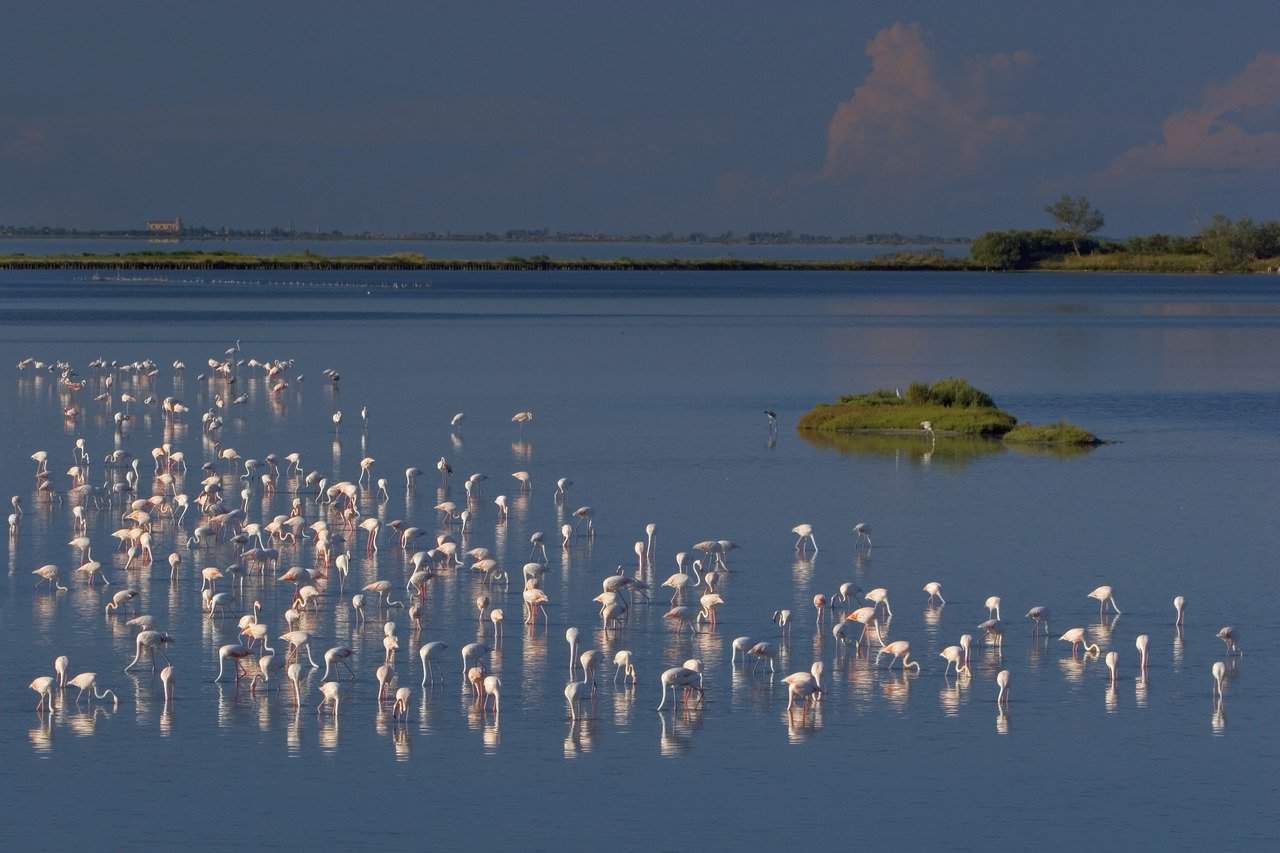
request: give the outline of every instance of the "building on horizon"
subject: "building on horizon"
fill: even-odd
[[[182,229],[182,221],[180,217],[176,217],[172,219],[152,219],[146,221],[147,231],[152,234],[161,235],[176,235],[181,233]]]

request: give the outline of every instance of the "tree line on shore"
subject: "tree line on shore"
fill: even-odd
[[[1095,236],[1105,223],[1105,216],[1084,197],[1065,196],[1045,208],[1056,227],[988,231],[978,236],[970,246],[970,261],[986,268],[1005,270],[1044,268],[1173,268],[1200,269],[1222,272],[1245,271],[1268,259],[1280,259],[1280,220],[1257,222],[1246,216],[1234,220],[1218,213],[1194,235],[1155,234],[1134,236],[1121,241]]]

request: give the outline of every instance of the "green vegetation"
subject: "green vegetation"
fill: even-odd
[[[903,396],[884,388],[867,394],[845,396],[835,403],[818,405],[801,417],[797,428],[822,432],[901,431],[920,433],[922,422],[929,421],[935,433],[974,436],[1000,436],[1016,426],[1016,418],[996,407],[993,400],[963,379],[943,379],[932,386],[914,382]]]
[[[1012,443],[1058,445],[1088,446],[1097,445],[1102,443],[1096,436],[1080,427],[1065,421],[1052,424],[1040,425],[1028,424],[1020,424],[1003,436],[1004,441]]]
[[[971,245],[970,260],[985,269],[1003,270],[1094,271],[1167,273],[1264,272],[1280,268],[1280,220],[1257,223],[1246,217],[1233,221],[1219,213],[1194,237],[1159,234],[1132,237],[1122,242],[1092,237],[1105,221],[1103,215],[1082,196],[1075,198],[1066,195],[1046,209],[1060,227],[1053,229],[989,231],[978,236]]]
[[[1085,196],[1081,195],[1077,199],[1065,194],[1056,203],[1046,206],[1045,210],[1058,224],[1060,233],[1071,242],[1076,255],[1080,256],[1080,243],[1088,238],[1105,224],[1105,219],[1101,211],[1093,207]]]
[[[897,390],[879,389],[866,394],[846,395],[834,403],[820,403],[801,417],[797,425],[800,431],[817,435],[844,434],[841,441],[815,441],[842,449],[848,434],[878,434],[882,436],[897,434],[923,435],[922,422],[929,422],[935,436],[961,436],[967,439],[1002,438],[1012,444],[1086,447],[1103,443],[1086,430],[1064,421],[1047,425],[1019,425],[1016,417],[1000,408],[990,396],[963,379],[949,378],[931,384],[913,382],[903,394]],[[880,444],[861,449],[856,444],[847,446],[850,451],[877,450]]]

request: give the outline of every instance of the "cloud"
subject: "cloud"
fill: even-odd
[[[871,70],[849,99],[838,105],[828,125],[826,158],[821,178],[835,182],[867,178],[922,184],[945,184],[957,177],[971,176],[996,168],[1003,154],[1025,140],[1038,118],[1032,113],[1018,113],[1006,105],[1011,85],[1018,83],[1035,63],[1035,57],[1026,50],[972,58],[957,69],[940,69],[919,25],[898,22],[876,34],[865,49],[871,60]]]
[[[1280,54],[1261,52],[1239,74],[1225,83],[1208,87],[1197,106],[1172,114],[1162,122],[1160,141],[1129,149],[1114,160],[1103,175],[1110,177],[1137,177],[1170,172],[1200,172],[1223,173],[1268,172],[1280,167]]]

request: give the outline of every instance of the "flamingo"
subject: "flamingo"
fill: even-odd
[[[756,642],[750,637],[745,636],[736,637],[732,642],[731,647],[731,666],[736,666],[740,657],[745,664],[745,657],[748,651]]]
[[[1070,642],[1072,645],[1072,655],[1075,656],[1077,647],[1083,647],[1084,653],[1098,654],[1101,648],[1095,644],[1089,644],[1085,637],[1085,629],[1081,627],[1076,627],[1068,630],[1059,638],[1062,641]]]
[[[162,687],[164,704],[166,709],[172,698],[174,687],[174,667],[170,664],[164,667],[160,672],[160,676]]]
[[[778,625],[780,632],[783,637],[789,636],[790,632],[790,625],[791,611],[788,609],[781,609],[776,611],[772,614],[771,621]]]
[[[797,700],[805,706],[806,712],[814,707],[822,692],[821,677],[824,667],[821,661],[813,663],[809,672],[802,672],[794,673],[783,678],[782,682],[788,684],[788,699],[787,712],[791,712]]]
[[[864,595],[864,599],[871,602],[876,606],[883,605],[887,616],[891,618],[893,614],[889,602],[887,589],[883,588],[875,588]]]
[[[996,700],[998,705],[1007,706],[1009,695],[1009,690],[1010,674],[1008,670],[1001,670],[996,677],[996,683],[999,689]]]
[[[1108,585],[1103,585],[1096,588],[1088,594],[1088,597],[1093,598],[1099,601],[1099,612],[1100,618],[1103,613],[1104,607],[1109,602],[1115,614],[1119,615],[1121,612],[1115,601],[1112,587]]]
[[[326,705],[332,704],[332,712],[336,720],[339,711],[340,695],[340,686],[338,682],[325,682],[320,685],[320,690],[323,698],[317,707],[317,713],[321,713]]]
[[[957,645],[952,645],[944,648],[939,655],[947,661],[947,667],[944,671],[944,677],[948,674],[953,666],[958,674],[971,674],[971,671],[965,662],[963,649]]]
[[[1179,595],[1174,597],[1173,601],[1173,605],[1176,614],[1175,625],[1180,626],[1183,624],[1184,618],[1184,612],[1185,600],[1183,596]]]
[[[334,664],[340,664],[348,670],[352,680],[356,680],[356,674],[349,662],[354,653],[349,647],[341,646],[336,646],[329,649],[324,653],[325,669],[320,681],[325,682],[329,680],[330,671]]]
[[[1226,651],[1227,655],[1242,655],[1243,653],[1239,648],[1238,642],[1235,629],[1231,626],[1224,626],[1216,634],[1217,638],[1223,641],[1226,646]]]
[[[423,644],[419,649],[419,655],[423,671],[421,686],[425,688],[429,674],[434,684],[434,671],[431,663],[432,659],[448,649],[447,644],[437,641],[434,641]],[[464,657],[464,668],[467,660]]]
[[[870,536],[871,530],[870,526],[863,522],[859,522],[851,529],[856,535],[856,541],[865,540],[869,549],[872,545]]]
[[[484,643],[474,642],[463,646],[461,650],[462,668],[462,673],[465,678],[468,667],[468,663],[472,661],[483,661],[493,650]]]
[[[589,699],[594,694],[588,682],[571,681],[564,687],[564,694],[571,713],[571,722],[576,723],[578,716],[578,710],[581,703]]]
[[[753,670],[759,664],[761,660],[767,659],[769,662],[771,682],[776,672],[776,667],[777,649],[773,644],[766,642],[755,643],[751,648],[747,650],[747,654],[753,658]]]
[[[683,667],[673,667],[664,671],[660,677],[660,683],[662,690],[662,699],[657,709],[660,712],[665,708],[668,690],[671,693],[673,708],[676,702],[677,690],[682,689],[695,691],[701,696],[703,692],[700,673]]]
[[[97,674],[92,672],[82,673],[67,681],[67,685],[80,689],[74,704],[78,706],[83,695],[88,691],[92,700],[100,700],[109,696],[112,700],[114,707],[118,708],[118,698],[112,690],[106,689],[99,692],[97,685]]]
[[[1139,654],[1139,668],[1141,672],[1145,673],[1148,665],[1148,654],[1149,636],[1146,634],[1140,634],[1135,639],[1135,646]]]
[[[156,667],[155,657],[157,653],[166,660],[166,664],[172,664],[164,650],[165,645],[175,642],[174,638],[165,632],[154,630],[144,630],[135,637],[136,649],[135,657],[123,671],[128,672],[137,664],[145,650],[150,652],[154,671]]]
[[[392,711],[393,720],[398,717],[407,718],[408,703],[412,695],[412,687],[401,687],[396,690]]]
[[[883,648],[884,642],[876,607],[872,606],[858,608],[846,615],[845,621],[861,623],[863,628],[858,640],[860,644],[866,636],[867,630],[874,627],[877,639]]]
[[[1117,680],[1118,652],[1112,650],[1107,653],[1105,657],[1105,664],[1110,674],[1110,686],[1114,687]]]
[[[489,699],[493,699],[495,716],[500,714],[500,699],[502,687],[502,681],[497,675],[489,675],[484,678],[482,686],[484,693],[484,710],[487,711]]]
[[[1043,628],[1043,632],[1047,635],[1049,628],[1050,610],[1044,606],[1035,606],[1028,610],[1025,617],[1033,621],[1033,636]]]
[[[575,668],[577,663],[580,632],[578,628],[570,626],[565,632],[565,639],[569,646],[569,670],[571,677],[575,672]]]
[[[217,676],[213,679],[213,683],[220,682],[223,675],[225,661],[229,658],[234,661],[234,668],[237,684],[240,679],[250,677],[239,662],[250,655],[250,650],[241,644],[227,644],[220,647],[218,651],[219,669]]]
[[[812,545],[815,555],[818,549],[814,536],[812,524],[807,523],[800,523],[793,527],[792,531],[797,537],[795,545],[795,550],[804,554],[806,540]]]
[[[889,653],[893,656],[887,669],[892,669],[893,665],[901,659],[903,671],[908,668],[914,666],[917,673],[921,670],[919,662],[910,660],[910,642],[906,640],[896,640],[882,646],[877,653],[877,661],[881,654]]]
[[[42,712],[46,705],[49,712],[53,713],[53,698],[54,678],[51,676],[41,676],[32,680],[29,685],[29,688],[37,693],[38,698],[35,708],[38,712]]]
[[[320,666],[315,662],[310,649],[310,636],[307,632],[299,630],[293,630],[282,635],[278,638],[286,643],[293,654],[298,655],[305,648],[308,660],[312,667]]]
[[[1214,681],[1214,693],[1219,703],[1223,700],[1223,686],[1226,670],[1225,664],[1221,661],[1213,662],[1211,669],[1211,673]],[[33,681],[33,690],[35,683]]]
[[[999,596],[989,596],[985,602],[985,606],[988,610],[988,616],[997,620],[1001,618],[1000,614],[1001,600]]]
[[[616,681],[621,674],[624,684],[629,679],[634,684],[637,680],[637,673],[633,661],[633,653],[629,650],[621,650],[614,654],[615,673],[614,680]]]
[[[64,586],[59,583],[57,566],[52,564],[47,564],[31,572],[40,579],[35,583],[35,588],[39,588],[41,584],[48,583],[51,592],[57,592],[68,591],[68,587]]]
[[[930,581],[924,585],[923,589],[928,595],[927,603],[932,604],[935,598],[939,600],[941,604],[946,605],[946,600],[942,596],[941,592],[942,586],[940,582],[934,581]]]

